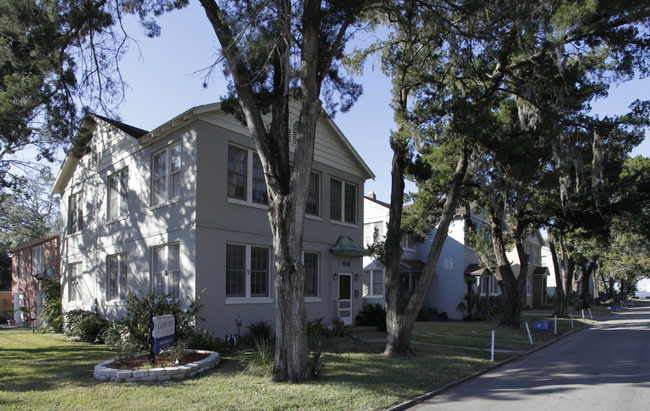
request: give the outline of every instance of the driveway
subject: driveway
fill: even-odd
[[[643,301],[585,330],[577,332],[526,357],[459,385],[412,408],[416,410],[547,410],[551,411],[572,410],[650,410],[650,302]]]

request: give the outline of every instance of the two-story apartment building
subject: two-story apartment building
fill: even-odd
[[[470,290],[482,296],[493,296],[500,295],[501,291],[496,277],[488,270],[480,267],[478,256],[466,237],[466,228],[480,233],[490,229],[485,214],[473,208],[470,216],[472,227],[466,227],[465,209],[459,209],[454,216],[423,306],[435,308],[439,312],[446,312],[450,319],[461,319],[464,313],[458,311],[457,307]],[[538,308],[546,302],[546,280],[549,272],[542,264],[542,254],[547,248],[540,234],[538,229],[525,240],[526,251],[529,256],[529,266],[527,274],[526,306]],[[423,243],[413,244],[407,236],[402,241],[403,252],[400,270],[402,292],[408,292],[415,287],[421,274],[437,230],[435,227]],[[384,239],[389,216],[389,204],[376,199],[375,195],[371,191],[364,199],[364,246],[373,242],[375,238]],[[369,256],[364,258],[363,297],[369,303],[385,304],[385,267]],[[512,264],[515,275],[519,275],[520,266],[515,252],[510,252],[508,256]]]
[[[452,222],[430,286],[423,306],[434,308],[440,313],[445,312],[450,319],[462,319],[463,313],[457,310],[458,305],[469,290],[477,291],[480,279],[488,280],[494,277],[486,270],[480,269],[475,251],[465,240],[465,225],[464,210],[458,210]],[[401,287],[404,294],[416,287],[437,230],[435,227],[423,243],[416,244],[406,235],[402,241],[403,256],[400,265]],[[364,199],[364,246],[373,242],[376,235],[380,240],[385,237],[389,214],[389,204],[376,199],[375,193],[369,193]],[[368,303],[385,304],[385,267],[371,257],[364,257],[363,296]],[[472,214],[471,219],[475,229],[485,227],[486,223],[480,214]]]
[[[221,335],[237,332],[235,321],[239,316],[246,325],[261,319],[273,324],[275,307],[272,239],[267,212],[267,192],[260,161],[247,128],[216,103],[192,108],[151,131],[143,130],[92,114],[85,121],[93,130],[87,153],[80,159],[68,154],[52,190],[61,194],[61,209],[67,223],[62,239],[62,299],[64,312],[76,308],[92,309],[109,318],[120,318],[126,314],[127,293],[164,295],[180,299],[185,304],[204,290],[200,302],[205,303],[198,326]],[[309,319],[324,318],[327,322],[338,316],[349,324],[361,307],[362,239],[363,194],[364,181],[375,176],[331,119],[323,114],[317,127],[313,168],[311,173],[303,247],[303,257],[306,270],[305,300]],[[291,112],[292,120],[297,120],[297,112]]]
[[[528,258],[528,267],[526,275],[525,298],[525,306],[533,308],[540,308],[547,303],[547,280],[550,275],[550,271],[546,266],[546,262],[544,257],[547,253],[548,248],[545,243],[540,231],[536,229],[525,239],[523,245]],[[507,255],[516,276],[520,276],[521,268],[519,258],[516,249],[512,249]]]
[[[60,236],[58,232],[48,236],[23,243],[18,245],[11,250],[12,256],[12,288],[13,308],[17,310],[14,314],[14,320],[16,324],[21,324],[27,318],[25,312],[18,311],[23,307],[34,309],[30,318],[37,320],[44,303],[44,298],[40,280],[56,278],[60,271],[60,258],[59,254],[60,242]]]

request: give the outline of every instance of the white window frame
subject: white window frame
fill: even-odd
[[[31,248],[31,272],[32,276],[40,275],[43,271],[44,261],[43,245]]]
[[[404,233],[400,242],[400,245],[404,251],[405,250],[414,251],[415,249],[411,235],[407,233]]]
[[[359,209],[358,192],[359,194],[358,185],[344,180],[332,177],[330,181],[330,220],[333,222],[357,227],[359,219],[358,215]],[[333,214],[335,206],[332,202],[332,198],[331,196],[333,189],[332,185],[334,181],[341,183],[340,202],[340,219],[337,219]],[[354,188],[354,221],[348,221],[346,218],[346,199],[347,201],[346,190],[347,186]]]
[[[244,266],[244,296],[228,296],[227,291],[228,274],[224,275],[225,304],[267,303],[273,302],[271,295],[271,275],[272,267],[271,248],[263,245],[246,244],[240,243],[230,242],[226,244],[226,252],[225,265],[224,269],[228,271],[228,255],[227,248],[230,246],[241,247],[245,247]],[[251,260],[253,248],[260,249],[265,249],[267,253],[267,276],[266,280],[267,286],[267,291],[265,296],[251,296],[252,261]]]
[[[128,276],[127,253],[120,253],[107,256],[107,301],[126,301],[128,296]],[[117,269],[115,281],[116,281],[117,291],[115,296],[112,290],[113,273],[112,270],[114,267]]]
[[[255,201],[254,191],[255,185],[254,183],[256,179],[254,175],[255,167],[255,162],[259,161],[261,166],[261,161],[257,152],[254,150],[231,143],[228,143],[228,155],[229,155],[231,148],[243,151],[246,153],[245,177],[244,198],[231,197],[226,188],[226,194],[228,202],[256,207],[266,209],[268,208],[268,189],[266,186],[266,182],[264,179],[264,186],[265,190],[263,194],[267,200],[263,202]],[[229,168],[226,173],[230,174]]]
[[[384,287],[383,278],[382,278],[384,274],[382,269],[368,270],[364,271],[364,275],[362,283],[362,293],[364,298],[383,298],[384,294]],[[379,284],[381,289],[379,294],[375,293],[377,292],[375,285],[376,277],[380,275],[380,280]],[[365,280],[367,274],[368,283],[367,286]]]
[[[107,178],[107,220],[112,221],[126,216],[128,209],[127,205],[128,203],[128,167],[114,173]],[[115,207],[111,206],[113,197],[115,200]]]
[[[151,207],[162,206],[180,200],[182,163],[182,147],[180,142],[176,142],[163,149],[152,154],[151,161]],[[165,169],[157,179],[156,172],[156,158],[162,155],[165,161],[164,167]],[[159,181],[162,181],[161,187],[164,186],[159,192],[157,188]],[[174,160],[178,160],[176,164]]]
[[[84,215],[83,211],[84,207],[83,200],[83,196],[81,191],[76,191],[78,192],[71,193],[68,200],[68,234],[70,235],[81,232],[84,226]]]
[[[321,262],[320,253],[313,251],[303,251],[302,256],[302,260],[303,266],[305,263],[305,254],[316,255],[316,280],[315,278],[316,291],[315,295],[307,295],[306,290],[305,291],[305,301],[315,302],[317,301],[321,301],[320,296],[320,277],[321,279],[320,272],[321,272],[320,267]],[[305,288],[307,285],[307,268],[305,265]]]
[[[82,264],[81,262],[74,262],[72,263],[68,263],[67,267],[68,271],[68,300],[71,302],[76,302],[82,300],[81,296],[80,283],[83,277]]]
[[[179,241],[152,247],[151,252],[151,287],[152,293],[156,296],[166,296],[172,298],[180,298],[181,278],[182,267],[180,259],[181,255]],[[156,257],[158,250],[164,250],[165,254],[161,266],[157,268],[156,261]],[[178,252],[176,261],[177,267],[172,264],[174,262],[170,257],[170,250],[173,246]],[[163,290],[159,291],[157,281],[160,277]],[[174,285],[174,276],[178,277],[177,285]]]

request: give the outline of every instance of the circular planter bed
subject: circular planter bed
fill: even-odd
[[[218,353],[212,351],[192,350],[185,356],[184,362],[175,363],[168,357],[164,354],[156,356],[156,362],[153,366],[149,365],[148,358],[148,354],[141,354],[137,356],[132,360],[124,361],[113,359],[103,362],[95,366],[94,371],[94,377],[101,381],[126,382],[183,379],[187,377],[193,377],[217,366],[220,361],[220,357]]]

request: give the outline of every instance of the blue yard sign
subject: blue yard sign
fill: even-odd
[[[161,316],[153,317],[153,330],[152,335],[154,340],[153,349],[153,354],[158,354],[163,350],[173,347],[175,343],[175,319],[174,315],[165,315]]]

